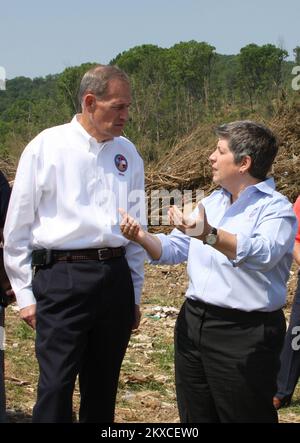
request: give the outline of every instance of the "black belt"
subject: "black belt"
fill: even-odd
[[[76,261],[80,261],[93,260],[100,261],[107,260],[125,255],[125,247],[118,247],[116,248],[85,249],[77,250],[52,250],[44,249],[34,250],[32,253],[32,267],[41,266],[46,266],[56,262],[63,261],[71,262]]]
[[[238,309],[230,308],[226,308],[213,305],[197,300],[186,298],[187,303],[194,307],[198,307],[209,313],[214,316],[218,317],[225,320],[237,322],[236,321],[246,322],[257,321],[262,321],[266,320],[271,317],[282,316],[282,311],[281,309],[274,311],[266,312],[268,311],[242,311]]]

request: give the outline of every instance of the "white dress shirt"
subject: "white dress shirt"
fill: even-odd
[[[286,285],[292,260],[293,247],[297,224],[290,202],[282,195],[275,191],[274,179],[267,180],[246,188],[235,202],[231,205],[230,194],[223,189],[218,190],[202,200],[207,215],[208,223],[213,226],[237,235],[237,256],[235,260],[230,260],[223,254],[209,245],[204,245],[202,241],[186,236],[175,228],[170,235],[158,234],[162,244],[162,255],[159,261],[152,261],[152,263],[171,264],[179,263],[188,260],[187,269],[189,277],[189,284],[186,297],[222,307],[250,311],[273,311],[279,309],[285,304],[286,292]]]
[[[4,230],[5,244],[5,266],[19,305],[22,308],[35,303],[31,283],[32,279],[31,260],[32,250],[41,248],[66,250],[125,246],[128,263],[131,270],[135,292],[135,302],[139,304],[143,281],[144,252],[140,246],[125,239],[120,231],[118,207],[122,207],[130,213],[134,208],[142,214],[145,210],[143,161],[130,141],[123,137],[116,137],[104,143],[99,143],[85,131],[75,116],[70,123],[45,130],[30,142],[21,156],[14,184]]]

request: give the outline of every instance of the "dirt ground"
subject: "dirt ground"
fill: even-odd
[[[139,330],[133,334],[122,366],[116,412],[116,421],[122,423],[174,423],[179,422],[174,384],[173,345],[173,334],[174,326],[179,309],[183,301],[187,283],[185,265],[151,267],[147,265],[142,307],[142,318]],[[35,401],[38,370],[34,354],[34,335],[30,329],[18,319],[18,312],[14,306],[7,309],[6,322],[6,382],[8,414],[10,422],[30,422],[32,409]],[[292,407],[281,411],[280,416],[280,422],[300,422],[300,394],[297,390]],[[296,269],[293,268],[289,284],[289,301],[285,311],[288,320],[291,301],[296,281]],[[79,397],[78,385],[76,387],[74,397],[74,415],[78,415]]]

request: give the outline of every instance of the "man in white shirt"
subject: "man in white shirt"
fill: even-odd
[[[140,246],[125,239],[120,232],[117,208],[124,203],[129,211],[138,203],[140,212],[144,212],[144,179],[143,162],[132,143],[121,135],[128,117],[131,95],[128,77],[118,67],[98,65],[87,72],[82,79],[79,92],[82,113],[75,116],[70,123],[45,130],[29,143],[21,157],[15,180],[4,233],[5,241],[5,265],[19,304],[21,318],[36,330],[36,353],[40,369],[37,400],[33,413],[33,422],[72,422],[72,396],[76,377],[79,372],[81,401],[79,418],[81,422],[113,422],[115,402],[120,368],[132,329],[139,326],[139,304],[143,281],[144,252]]]
[[[185,219],[178,208],[172,207],[169,212],[171,219],[178,228],[173,230],[170,235],[158,234],[154,236],[142,230],[135,220],[123,213],[122,232],[129,238],[140,243],[150,255],[153,263],[172,264],[187,261],[189,284],[184,303],[177,320],[175,332],[175,371],[178,407],[181,421],[194,423],[263,422],[273,423],[278,421],[277,413],[273,405],[273,397],[276,391],[276,377],[280,362],[280,353],[285,333],[285,322],[282,310],[286,296],[286,283],[289,276],[296,226],[296,220],[289,200],[276,191],[273,179],[266,176],[278,151],[276,139],[272,132],[263,125],[249,121],[239,121],[220,126],[216,131],[219,138],[216,149],[209,158],[212,169],[213,181],[222,187],[202,200],[192,217]]]

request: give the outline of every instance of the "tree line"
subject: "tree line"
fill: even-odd
[[[287,51],[272,44],[258,45],[253,43],[243,47],[237,55],[226,55],[218,54],[215,47],[205,42],[189,41],[176,44],[168,49],[149,44],[134,47],[118,55],[110,62],[125,70],[130,77],[133,89],[133,101],[131,111],[131,118],[126,128],[126,135],[136,143],[146,161],[154,161],[179,138],[190,131],[201,122],[221,118],[225,120],[251,117],[254,113],[259,112],[271,117],[279,103],[290,100],[294,92],[291,87],[293,66],[300,65],[300,46],[294,49],[294,61],[288,61]],[[0,91],[0,155],[18,157],[25,144],[44,128],[63,123],[71,119],[73,114],[78,111],[77,92],[81,75],[95,63],[86,63],[79,66],[66,68],[62,73],[33,79],[17,77],[6,82],[6,91]]]

